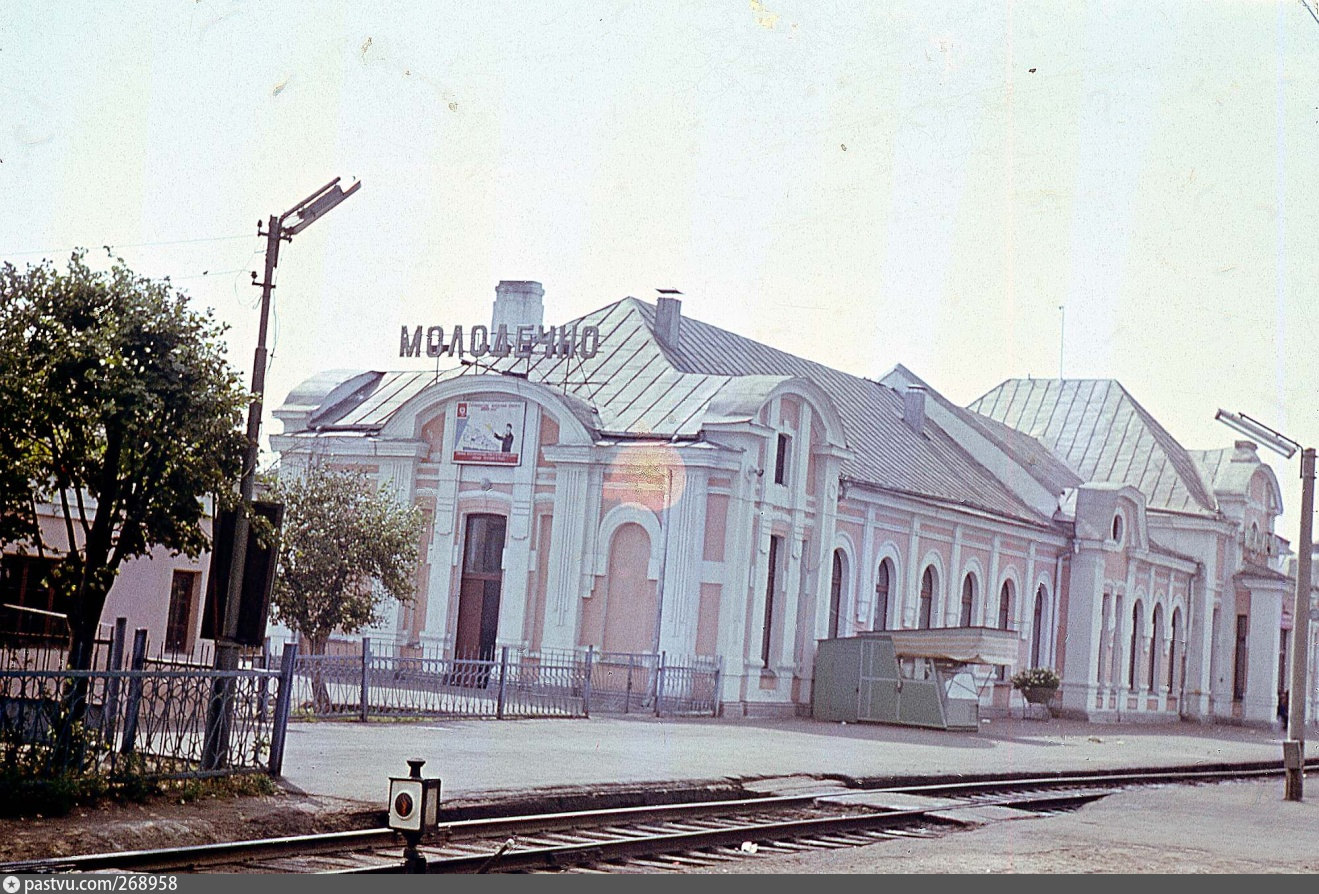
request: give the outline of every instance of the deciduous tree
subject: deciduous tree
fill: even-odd
[[[141,278],[116,258],[108,271],[92,270],[79,250],[62,273],[48,261],[21,271],[11,264],[0,265],[0,542],[59,560],[50,582],[69,611],[72,637],[69,665],[86,669],[106,596],[122,564],[158,546],[194,557],[209,547],[206,495],[231,493],[242,464],[244,437],[239,427],[249,397],[223,356],[222,328],[209,313],[197,313],[169,282]],[[62,531],[54,541],[38,522],[44,507],[50,507]]]
[[[268,498],[285,505],[284,523],[280,537],[279,563],[272,603],[275,618],[306,638],[312,654],[323,654],[333,631],[352,633],[381,622],[380,610],[389,598],[408,603],[413,597],[421,524],[419,509],[402,506],[392,496],[379,492],[363,472],[313,465],[304,475],[274,484]]]

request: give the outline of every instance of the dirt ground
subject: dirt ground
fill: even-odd
[[[211,797],[185,803],[161,797],[142,804],[128,803],[75,808],[67,817],[0,819],[0,862],[111,851],[143,849],[373,827],[380,825],[381,817],[375,812],[361,810],[361,805],[281,791],[271,795]]]

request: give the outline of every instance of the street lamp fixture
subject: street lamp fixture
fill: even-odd
[[[1288,720],[1287,737],[1283,744],[1284,769],[1286,774],[1285,800],[1296,801],[1303,800],[1304,764],[1304,734],[1308,689],[1308,650],[1311,613],[1311,572],[1313,545],[1312,526],[1316,452],[1314,448],[1302,448],[1299,443],[1264,424],[1244,414],[1235,414],[1219,409],[1214,418],[1288,458],[1301,449],[1302,499],[1296,580],[1292,616],[1292,660],[1287,716]]]
[[[1244,434],[1289,459],[1301,448],[1300,444],[1246,414],[1238,414],[1219,409],[1215,415],[1215,419]]]

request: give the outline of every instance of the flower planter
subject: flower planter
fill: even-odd
[[[1026,702],[1033,705],[1047,705],[1053,698],[1057,691],[1057,687],[1027,687],[1021,690]]]

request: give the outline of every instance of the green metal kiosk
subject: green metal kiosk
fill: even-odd
[[[886,723],[953,730],[979,730],[979,696],[996,666],[1013,666],[1017,661],[1018,633],[980,626],[862,633],[852,637],[820,640],[817,644],[812,695],[812,716],[819,720]]]

